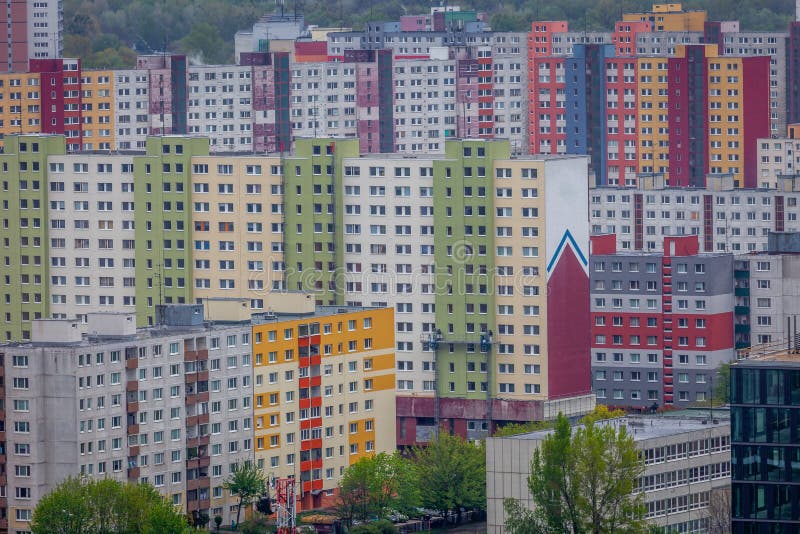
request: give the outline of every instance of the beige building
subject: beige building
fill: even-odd
[[[277,156],[239,156],[226,158],[214,157],[193,157],[192,162],[192,233],[195,245],[193,255],[193,294],[196,299],[211,298],[246,298],[253,312],[268,310],[269,305],[265,297],[270,290],[283,288],[284,259],[283,254],[283,160]]]

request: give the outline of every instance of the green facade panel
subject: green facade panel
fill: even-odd
[[[31,339],[31,320],[49,316],[49,264],[48,167],[47,159],[49,155],[63,155],[66,148],[64,138],[60,136],[31,135],[27,136],[10,136],[5,139],[4,153],[0,155],[0,165],[2,169],[3,249],[2,273],[3,293],[3,325],[2,340],[7,341],[19,341]]]
[[[499,141],[464,140],[447,142],[445,146],[446,160],[434,161],[434,253],[436,269],[436,328],[441,330],[443,339],[437,350],[438,396],[474,399],[484,399],[493,394],[491,372],[494,366],[493,347],[481,344],[481,337],[494,330],[496,309],[494,301],[495,285],[494,216],[494,160],[510,156],[509,142]]]
[[[207,138],[198,138],[168,136],[164,137],[148,137],[144,156],[134,156],[136,263],[136,306],[138,327],[156,324],[155,306],[160,304],[179,303],[191,303],[193,288],[192,264],[193,248],[199,245],[192,240],[192,201],[191,156],[207,156],[209,152],[209,142]],[[230,246],[219,243],[206,243],[210,247]],[[206,246],[205,241],[198,246]]]
[[[318,304],[331,305],[344,305],[343,248],[343,196],[342,188],[343,158],[359,156],[359,143],[357,139],[338,140],[324,139],[298,139],[295,143],[295,155],[286,159],[284,165],[284,235],[287,290],[315,290]]]

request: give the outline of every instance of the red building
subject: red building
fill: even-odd
[[[609,405],[645,409],[654,406],[684,406],[709,398],[717,366],[734,358],[734,280],[732,255],[700,253],[698,236],[664,237],[664,253],[646,254],[616,250],[616,235],[592,236],[590,267],[592,330],[592,386],[598,401]]]

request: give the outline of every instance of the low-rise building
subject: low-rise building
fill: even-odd
[[[0,500],[0,517],[12,532],[27,532],[37,501],[68,476],[108,477],[123,481],[149,483],[196,521],[221,515],[226,525],[236,516],[236,498],[223,488],[225,480],[242,462],[255,461],[268,477],[296,477],[299,507],[320,506],[324,493],[331,496],[345,468],[365,455],[395,450],[394,336],[392,308],[316,308],[311,294],[286,293],[269,295],[272,312],[252,321],[246,299],[206,299],[203,304],[157,306],[155,326],[137,329],[135,313],[87,313],[86,323],[76,319],[34,319],[31,342],[0,345],[0,369],[10,387],[0,389],[7,411],[0,412],[5,435],[0,460],[0,472],[7,476],[6,492]]]
[[[632,436],[645,464],[645,470],[637,483],[639,490],[644,492],[645,518],[652,526],[664,528],[668,532],[706,532],[714,510],[712,494],[727,491],[730,485],[731,456],[730,447],[730,423],[726,412],[689,411],[675,412],[673,416],[623,417],[598,423],[626,429]],[[533,508],[533,500],[527,487],[533,453],[553,430],[545,430],[512,436],[487,439],[486,453],[487,465],[487,533],[500,534],[506,532],[503,502],[506,498],[519,499],[524,506]]]

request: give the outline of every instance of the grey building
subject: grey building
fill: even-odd
[[[13,386],[5,389],[6,405],[13,407],[6,413],[8,473],[7,480],[9,531],[26,531],[37,501],[67,476],[105,477],[153,484],[162,494],[191,515],[221,515],[227,524],[235,511],[234,501],[221,486],[235,463],[254,459],[250,323],[209,325],[203,323],[202,305],[180,306],[181,314],[165,314],[160,327],[136,330],[135,313],[89,313],[87,326],[74,319],[53,319],[34,321],[32,343],[0,346],[6,379]]]
[[[665,238],[665,253],[641,253],[616,250],[613,235],[592,237],[592,257],[590,263],[590,284],[592,323],[592,387],[599,403],[641,409],[656,406],[686,405],[706,400],[711,393],[714,376],[719,365],[734,358],[733,311],[734,305],[733,256],[729,254],[699,253],[697,238],[692,236]]]

